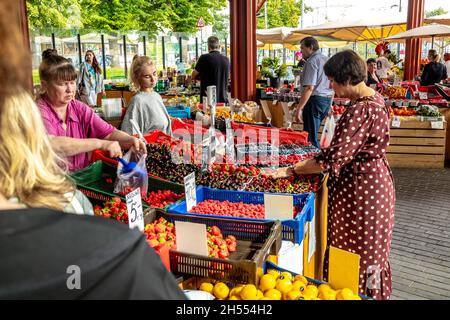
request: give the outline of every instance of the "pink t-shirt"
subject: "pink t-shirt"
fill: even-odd
[[[89,106],[77,100],[73,100],[68,104],[67,111],[67,130],[64,130],[63,126],[63,122],[59,117],[46,97],[42,97],[38,102],[38,106],[40,110],[44,124],[49,135],[58,136],[63,136],[80,139],[93,138],[103,139],[114,131],[114,127],[103,120],[97,115],[93,111]],[[68,157],[67,160],[69,164],[69,170],[74,171],[79,170],[89,165],[89,153],[82,153],[77,155]]]

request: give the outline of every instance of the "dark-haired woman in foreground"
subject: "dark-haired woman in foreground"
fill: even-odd
[[[39,71],[43,93],[37,103],[41,113],[44,124],[51,139],[52,148],[60,155],[67,158],[70,171],[80,170],[89,164],[89,152],[98,149],[108,152],[110,157],[118,157],[122,156],[121,148],[126,149],[133,147],[137,151],[146,152],[145,144],[136,138],[122,131],[118,130],[103,120],[97,115],[86,104],[74,99],[75,95],[77,74],[72,64],[65,58],[61,56],[50,54],[41,63]]]
[[[389,256],[394,220],[395,192],[393,177],[386,156],[386,150],[389,144],[389,112],[384,103],[384,98],[364,83],[367,72],[366,64],[354,51],[348,50],[336,54],[325,64],[324,69],[337,96],[349,98],[353,101],[343,115],[337,125],[334,137],[329,148],[324,149],[316,158],[301,162],[287,169],[280,169],[276,176],[319,173],[326,171],[330,173],[329,183],[328,234],[327,251],[324,267],[324,276],[328,278],[328,251],[331,246],[360,255],[359,286],[359,293],[378,299],[389,299],[391,294],[391,271],[389,261]]]

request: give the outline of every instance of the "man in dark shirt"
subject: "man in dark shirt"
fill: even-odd
[[[201,102],[203,97],[207,95],[206,92],[208,86],[216,86],[217,98],[217,102],[228,103],[227,87],[230,67],[230,63],[228,58],[220,53],[220,45],[217,37],[212,36],[208,38],[208,47],[209,53],[200,56],[192,75],[193,79],[199,79],[201,82]]]

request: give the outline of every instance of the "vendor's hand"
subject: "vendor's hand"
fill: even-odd
[[[294,171],[292,167],[282,167],[284,168],[280,168],[274,172],[271,176],[276,179],[281,179],[290,177],[294,175]]]
[[[102,140],[102,144],[100,149],[109,153],[109,157],[114,158],[118,157],[122,157],[122,150],[119,143],[116,141],[114,141]]]
[[[296,116],[295,120],[299,121],[297,122],[299,123],[303,123],[303,119],[302,115],[303,111],[303,108],[299,108],[296,114]]]
[[[147,153],[147,151],[145,143],[141,140],[134,137],[133,138],[132,145],[131,147],[134,151],[139,152],[145,154]]]

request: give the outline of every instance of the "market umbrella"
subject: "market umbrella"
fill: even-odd
[[[446,25],[438,24],[431,24],[411,29],[405,32],[400,33],[394,36],[388,38],[385,40],[401,40],[413,38],[432,38],[432,45],[434,48],[434,38],[444,38],[450,36],[450,26]]]
[[[392,36],[401,32],[406,31],[406,17],[397,16],[384,18],[377,15],[376,17],[370,17],[354,21],[339,21],[329,22],[313,27],[302,29],[293,30],[292,35],[303,34],[308,34],[312,36],[324,36],[340,40],[353,42],[360,41],[368,41],[377,43],[387,37]]]
[[[285,41],[295,28],[283,27],[277,27],[279,28],[265,29],[260,29],[256,31],[256,35],[257,39],[265,44],[281,44],[285,43]]]

